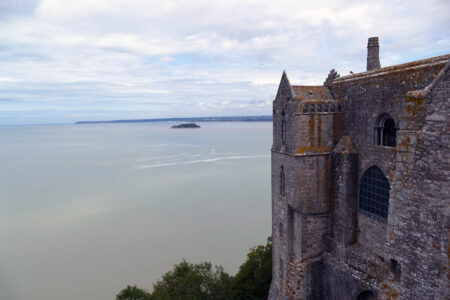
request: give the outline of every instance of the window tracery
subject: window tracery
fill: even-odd
[[[386,220],[388,216],[389,203],[389,199],[390,185],[388,180],[380,169],[380,168],[376,166],[372,166],[364,172],[361,182],[360,186],[359,201],[359,208],[364,211],[377,216]]]

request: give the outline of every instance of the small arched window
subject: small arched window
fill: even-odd
[[[317,112],[322,112],[322,107],[319,103],[317,106]]]
[[[281,166],[280,171],[280,195],[284,196],[285,194],[285,177],[284,166]]]
[[[372,291],[365,291],[361,293],[360,293],[357,298],[356,300],[375,300],[376,298]]]
[[[393,119],[387,119],[384,124],[383,131],[383,145],[386,146],[395,147],[396,145],[396,130],[395,123]]]
[[[390,185],[388,179],[384,175],[380,168],[376,166],[372,166],[364,172],[361,182],[360,186],[359,201],[359,208],[364,211],[384,219],[387,219],[388,215],[389,203],[389,199]]]
[[[282,132],[281,133],[282,139],[282,143],[285,144],[286,140],[286,122],[285,113],[283,110],[282,115],[282,121],[281,128]]]
[[[376,145],[392,147],[396,147],[396,135],[397,127],[395,122],[391,116],[387,113],[383,113],[378,119],[374,128],[375,134],[375,143]]]

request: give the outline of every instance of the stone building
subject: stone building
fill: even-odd
[[[272,194],[273,276],[269,299],[331,299],[335,300],[378,299],[449,299],[449,232],[450,220],[449,195],[450,159],[449,146],[450,54],[388,67],[380,68],[378,38],[370,38],[368,44],[367,71],[340,77],[333,69],[322,86],[298,86],[290,84],[287,75],[283,73],[273,107]]]

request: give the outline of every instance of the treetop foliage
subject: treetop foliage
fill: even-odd
[[[135,286],[128,286],[116,296],[116,300],[229,300],[233,299],[252,300],[267,299],[269,291],[272,274],[272,245],[270,237],[266,245],[260,245],[251,249],[247,255],[247,259],[240,267],[238,272],[235,276],[231,276],[225,272],[221,266],[215,266],[214,269],[210,262],[204,262],[197,264],[192,264],[184,260],[180,263],[175,265],[173,269],[162,276],[153,286],[153,292],[149,293]]]
[[[124,289],[116,296],[116,300],[151,300],[151,294],[142,289],[138,288],[136,285],[132,286],[128,286]]]

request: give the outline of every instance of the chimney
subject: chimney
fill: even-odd
[[[381,68],[380,64],[379,55],[379,44],[378,37],[372,37],[368,39],[368,44],[367,49],[368,47],[367,64],[367,71],[375,70],[376,69]]]

